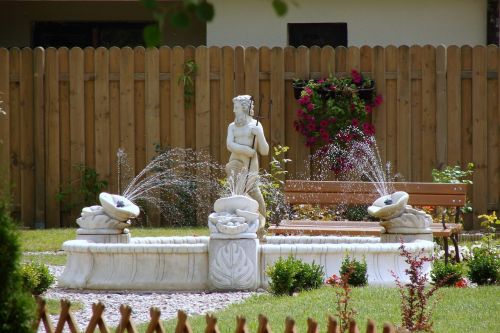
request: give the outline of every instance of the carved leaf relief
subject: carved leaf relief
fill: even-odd
[[[244,249],[232,241],[218,250],[211,266],[211,274],[213,283],[215,287],[223,289],[223,288],[246,289],[252,288],[254,284],[254,266],[245,253]]]

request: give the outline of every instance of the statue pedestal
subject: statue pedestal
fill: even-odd
[[[381,243],[401,243],[399,242],[409,243],[421,240],[424,240],[432,242],[433,241],[433,237],[432,233],[385,233],[381,234],[380,239]]]
[[[94,229],[78,228],[76,240],[85,240],[89,242],[98,243],[130,243],[130,234],[128,229]]]
[[[256,290],[260,285],[259,258],[258,253],[259,241],[254,238],[252,239],[248,238],[244,239],[236,238],[217,238],[211,237],[209,243],[208,249],[209,265],[209,273],[208,277],[210,290]]]

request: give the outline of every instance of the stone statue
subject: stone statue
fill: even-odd
[[[262,155],[267,155],[269,151],[269,146],[264,135],[263,127],[257,120],[253,119],[254,111],[254,103],[252,97],[248,95],[240,95],[233,99],[235,119],[228,127],[227,136],[227,148],[231,153],[229,160],[225,168],[228,177],[236,177],[242,173],[258,174],[259,168],[258,153]],[[258,207],[260,226],[261,230],[264,226],[265,222],[266,206],[261,192],[258,186],[258,181],[253,183],[247,193],[252,198],[258,203]]]

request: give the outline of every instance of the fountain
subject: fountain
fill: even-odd
[[[258,154],[267,154],[268,146],[259,123],[252,118],[253,102],[249,96],[243,95],[234,99],[236,120],[228,126],[228,148],[233,152],[226,167],[229,191],[214,202],[212,214],[207,214],[210,237],[131,237],[128,232],[118,240],[111,237],[99,237],[80,232],[77,240],[66,241],[62,246],[68,255],[68,261],[59,283],[62,287],[93,289],[166,290],[254,290],[268,287],[268,278],[265,273],[267,265],[271,265],[280,257],[292,255],[307,262],[315,262],[324,266],[325,278],[333,274],[338,274],[342,260],[347,253],[352,257],[366,259],[370,284],[395,285],[391,271],[403,281],[407,281],[404,271],[407,266],[399,253],[400,241],[383,242],[377,237],[295,236],[272,236],[264,237],[260,234],[264,215],[256,170],[258,170]],[[168,190],[168,186],[186,186],[178,177],[189,167],[181,161],[173,161],[161,154],[135,178],[121,196],[102,194],[101,206],[83,208],[79,224],[83,229],[104,230],[117,229],[116,234],[124,234],[129,223],[128,219],[136,217],[138,210],[134,202],[143,197],[164,208],[166,204],[158,194]],[[405,215],[421,216],[406,206],[404,194],[387,192],[369,208],[371,213],[387,221],[387,230],[405,231],[390,224]],[[417,252],[423,249],[427,253],[433,252],[433,243],[417,238],[404,246],[409,252]]]

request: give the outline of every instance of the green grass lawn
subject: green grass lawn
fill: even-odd
[[[278,297],[267,294],[258,295],[250,298],[241,304],[234,304],[221,311],[215,312],[221,332],[230,332],[235,330],[235,319],[237,315],[245,315],[249,331],[256,332],[258,325],[257,317],[261,313],[265,314],[269,319],[272,330],[276,332],[284,331],[284,323],[286,316],[294,317],[299,332],[305,332],[307,318],[311,317],[317,320],[320,326],[320,331],[326,331],[327,315],[335,313],[335,295],[331,287],[325,287],[318,290],[302,293],[295,297],[284,296]],[[452,288],[444,288],[439,291],[440,299],[434,312],[434,327],[436,332],[456,333],[471,332],[498,332],[500,328],[499,320],[495,319],[500,310],[500,286],[464,289]],[[400,324],[399,301],[399,295],[397,288],[366,287],[364,288],[354,288],[352,295],[352,302],[358,313],[356,318],[362,332],[366,331],[366,323],[369,318],[375,320],[380,332],[384,322]],[[194,316],[189,321],[194,331],[202,332],[205,327],[205,316]],[[176,320],[170,320],[165,323],[166,331],[172,333],[175,329]],[[140,325],[140,331],[144,332],[148,325]]]

